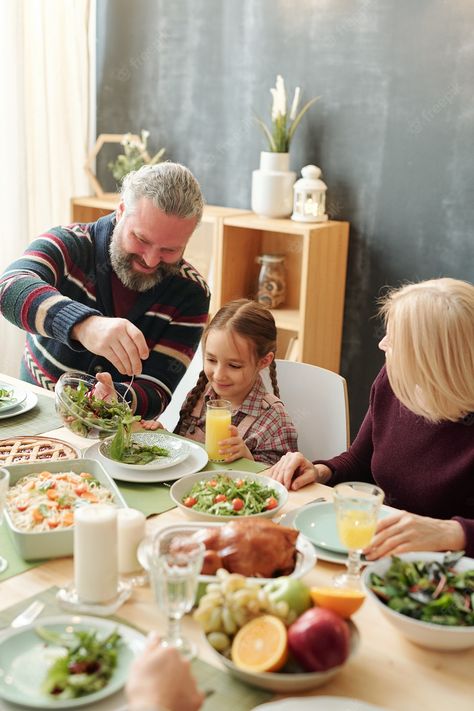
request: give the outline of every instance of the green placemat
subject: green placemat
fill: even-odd
[[[8,531],[4,523],[0,528],[0,555],[8,560],[8,567],[0,576],[0,582],[23,572],[29,569],[37,566],[45,561],[37,561],[27,562],[20,556]]]
[[[62,426],[62,421],[55,411],[55,399],[50,397],[36,393],[39,402],[29,412],[9,418],[2,419],[0,422],[0,439],[26,435],[30,436],[39,435],[50,430],[58,428]]]
[[[233,711],[249,711],[258,705],[270,700],[273,697],[271,693],[247,685],[234,678],[230,674],[200,660],[194,660],[192,664],[193,672],[197,678],[199,687],[210,694],[202,707],[202,711],[221,711],[229,707]],[[18,614],[28,606],[33,600],[38,599],[46,603],[42,616],[62,614],[69,614],[60,607],[56,600],[57,587],[51,587],[41,593],[20,602],[0,612],[0,625],[7,625]],[[129,625],[128,621],[122,619],[118,616],[113,616],[118,622]]]
[[[162,513],[174,507],[175,505],[169,495],[169,486],[162,484],[145,484],[121,482],[116,480],[115,482],[126,501],[129,507],[137,509],[143,512],[147,517],[156,514]]]

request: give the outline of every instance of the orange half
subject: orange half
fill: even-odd
[[[288,650],[287,631],[283,622],[277,617],[270,615],[263,615],[252,620],[243,626],[236,635],[232,643],[231,654],[232,660],[237,667],[250,672],[266,672],[277,671],[283,667],[288,657]]]
[[[313,602],[317,605],[331,610],[337,613],[344,618],[348,618],[360,608],[365,599],[365,593],[361,591],[334,587],[311,587],[310,591]]]

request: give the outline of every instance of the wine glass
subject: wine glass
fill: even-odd
[[[157,533],[153,540],[150,571],[154,592],[159,606],[168,616],[168,627],[166,636],[162,638],[160,644],[165,647],[175,647],[187,659],[192,659],[196,653],[195,645],[182,636],[180,626],[181,618],[193,607],[198,585],[198,577],[201,572],[205,550],[204,544],[194,538],[195,533],[188,528],[175,528],[171,530]]]
[[[10,479],[8,470],[4,469],[0,469],[0,526],[3,519],[3,510],[9,486],[9,481]],[[8,566],[8,561],[0,555],[0,573],[4,572]]]
[[[347,571],[335,577],[333,582],[336,587],[343,587],[359,590],[361,586],[360,578],[361,556],[363,549],[369,545],[373,538],[376,530],[378,513],[384,497],[384,492],[378,487],[369,483],[357,482],[350,482],[337,485],[334,489],[334,502],[337,528],[340,541],[349,551],[346,563]]]

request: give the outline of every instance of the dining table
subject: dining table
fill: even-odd
[[[348,702],[355,699],[390,711],[410,711],[452,709],[466,711],[474,709],[474,649],[459,651],[437,651],[421,647],[407,640],[387,621],[369,597],[352,618],[360,633],[359,647],[348,663],[324,685],[301,693],[290,693],[285,696],[344,697]],[[232,705],[235,711],[250,709],[263,702],[286,697],[256,690],[232,678],[203,639],[200,629],[189,613],[183,620],[183,631],[198,647],[197,675],[207,694],[202,711],[214,711]],[[66,557],[48,560],[0,580],[0,620],[5,623],[9,610],[21,609],[29,598],[42,596],[54,603],[54,591],[71,583],[73,576],[73,558]],[[115,614],[120,620],[147,633],[153,629],[163,634],[167,622],[148,584],[133,589],[132,595]],[[50,411],[50,420],[38,409],[38,419],[32,407],[21,435],[39,434],[38,429],[53,423],[54,427],[40,433],[71,443],[83,452],[92,442],[75,434],[54,420],[54,410]],[[283,513],[291,511],[321,497],[332,501],[332,488],[314,483],[297,491],[290,491]],[[343,568],[341,564],[318,559],[314,567],[303,579],[309,586],[327,586]],[[147,517],[147,535],[171,525],[190,521],[177,507]],[[2,373],[0,380],[36,394],[40,403],[54,404],[54,393],[20,381]],[[123,690],[93,705],[96,711],[118,711],[125,703]],[[261,471],[262,467],[248,461],[240,460],[225,466],[234,470]],[[0,439],[5,437],[15,418],[0,419]],[[0,710],[19,708],[0,699]],[[149,484],[139,484],[145,490]]]

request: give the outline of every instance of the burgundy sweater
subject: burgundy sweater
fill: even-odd
[[[430,423],[420,416],[414,414],[399,402],[391,389],[384,366],[372,385],[369,408],[356,438],[347,452],[323,462],[334,472],[328,483],[332,486],[344,481],[373,481],[385,491],[385,504],[417,514],[440,519],[454,518],[462,525],[467,540],[466,554],[474,558],[474,419],[472,415],[456,423],[447,421],[437,424]]]

